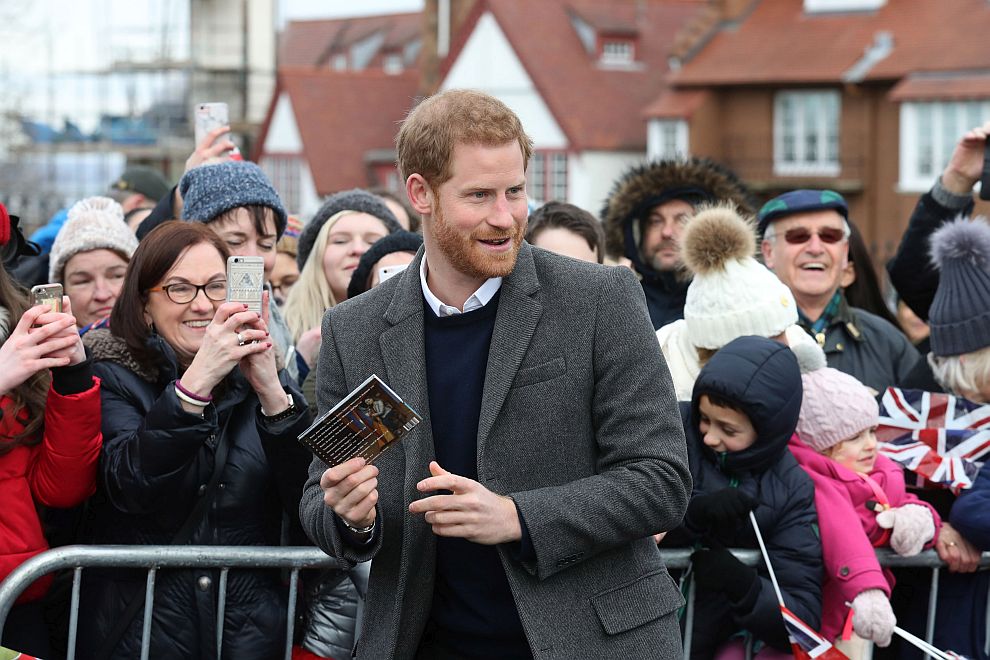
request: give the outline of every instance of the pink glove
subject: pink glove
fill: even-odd
[[[854,631],[862,638],[871,640],[881,647],[886,647],[890,644],[896,619],[888,599],[881,589],[868,589],[858,594],[852,602]]]
[[[902,556],[912,556],[917,554],[923,549],[924,545],[935,536],[935,524],[930,510],[923,506],[915,504],[907,504],[902,506],[881,512],[876,517],[877,523],[881,528],[892,529],[890,545],[895,552]]]

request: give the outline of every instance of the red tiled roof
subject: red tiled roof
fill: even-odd
[[[423,17],[422,12],[408,13],[326,20],[305,20],[289,22],[279,38],[279,67],[319,67],[325,64],[331,48],[345,49],[360,39],[380,30],[386,31],[383,48],[398,48],[419,36]]]
[[[368,186],[369,182],[364,163],[366,154],[372,150],[392,149],[398,125],[412,107],[419,83],[419,76],[415,73],[389,75],[379,71],[342,72],[290,69],[279,71],[279,87],[290,98],[304,151],[304,157],[308,161],[318,195],[324,195],[348,188]]]
[[[988,0],[889,0],[877,11],[805,15],[802,0],[762,0],[739,25],[720,30],[677,74],[672,83],[679,85],[728,85],[762,83],[838,82],[849,69],[860,60],[879,32],[887,31],[893,36],[893,51],[866,71],[864,80],[895,80],[913,71],[954,71],[986,67],[990,60],[990,7]]]
[[[664,89],[668,69],[667,56],[678,30],[706,5],[704,0],[486,0],[479,4],[476,16],[489,9],[492,13],[537,89],[574,149],[631,150],[645,150],[646,132],[641,110]],[[625,33],[634,28],[638,34],[636,66],[624,68],[599,66],[596,53],[589,53],[582,44],[572,24],[570,11],[588,23],[613,30],[623,26]],[[473,29],[473,24],[466,23],[446,63],[449,68]]]
[[[642,115],[647,118],[668,119],[687,119],[705,102],[709,95],[709,91],[688,89],[683,90],[667,89],[657,99],[645,108]]]
[[[990,97],[990,70],[976,73],[944,74],[913,74],[902,79],[889,93],[890,99],[894,101],[944,100],[985,99]]]

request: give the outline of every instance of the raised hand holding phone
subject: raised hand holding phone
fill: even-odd
[[[0,394],[7,394],[41,370],[67,366],[72,358],[67,355],[58,355],[62,351],[72,348],[80,339],[76,331],[74,318],[65,314],[57,314],[58,318],[44,322],[43,315],[56,316],[49,307],[39,305],[26,310],[10,334],[0,347]]]

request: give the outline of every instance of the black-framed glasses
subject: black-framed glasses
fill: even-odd
[[[796,245],[805,243],[811,240],[813,233],[809,228],[802,227],[788,229],[784,234],[784,238],[787,243]],[[844,229],[825,227],[817,230],[817,235],[822,242],[828,244],[835,244],[846,238]]]
[[[192,302],[201,290],[210,301],[221,302],[226,301],[227,283],[225,279],[211,281],[203,285],[196,285],[189,283],[177,283],[148,289],[148,292],[164,292],[171,301],[177,304],[187,304]]]

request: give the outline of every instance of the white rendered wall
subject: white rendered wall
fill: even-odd
[[[580,154],[571,155],[569,159],[568,201],[588,211],[597,217],[614,183],[627,169],[644,161],[645,153],[639,152],[586,151]]]
[[[462,88],[476,89],[492,95],[504,102],[519,116],[526,131],[534,141],[536,149],[565,149],[569,146],[566,137],[540,95],[492,14],[486,11],[480,18],[462,50],[441,85],[441,89]]]
[[[283,154],[302,154],[303,146],[291,101],[286,93],[282,92],[277,102],[262,150],[264,153]]]

